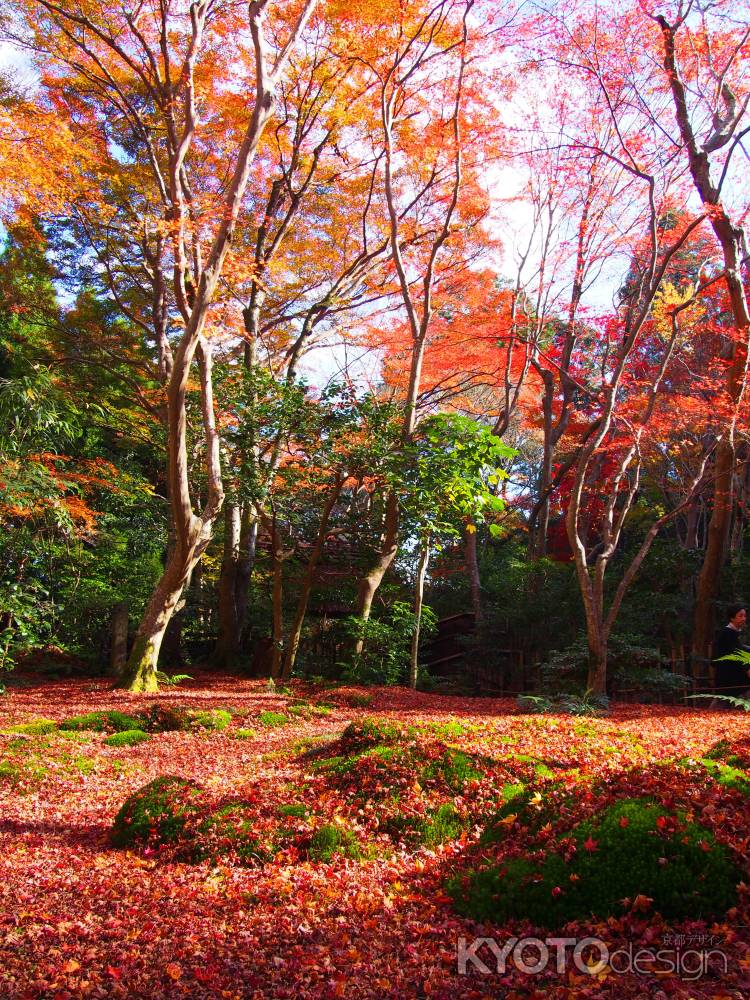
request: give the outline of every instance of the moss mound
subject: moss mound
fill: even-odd
[[[506,784],[502,790],[503,804],[492,814],[483,831],[480,840],[482,844],[498,843],[517,823],[533,834],[548,822],[552,821],[559,815],[560,799],[554,792],[560,792],[560,787],[556,784],[546,784],[543,796],[539,790],[520,782]]]
[[[83,731],[87,730],[101,732],[121,732],[132,730],[141,729],[144,723],[143,719],[130,716],[118,711],[106,711],[104,712],[92,712],[84,715],[72,717],[61,722],[59,728],[64,731]]]
[[[361,857],[362,853],[359,843],[355,834],[351,829],[335,824],[327,824],[320,827],[311,837],[309,849],[310,860],[328,862],[337,854],[342,856],[356,859]]]
[[[151,738],[149,734],[140,729],[132,729],[114,733],[104,740],[105,745],[118,747],[127,746],[134,746],[149,741]]]
[[[392,723],[376,718],[367,718],[359,722],[352,722],[345,729],[341,738],[342,747],[351,752],[362,751],[380,745],[397,743],[407,735],[401,727]]]
[[[290,720],[285,714],[272,711],[263,711],[258,715],[257,720],[261,725],[271,728],[286,725]]]
[[[176,842],[185,832],[189,824],[195,822],[200,813],[202,790],[196,782],[173,776],[161,776],[128,797],[115,818],[111,833],[112,844],[117,847],[158,846]]]
[[[233,738],[240,740],[247,740],[254,739],[257,735],[255,730],[250,728],[238,728],[230,734]]]
[[[270,852],[261,842],[257,813],[253,806],[243,801],[239,801],[226,804],[211,812],[197,827],[192,860],[216,859],[229,857],[244,865],[258,864],[268,859]]]
[[[652,907],[666,918],[709,918],[721,915],[734,904],[740,874],[725,847],[716,843],[709,830],[647,799],[628,799],[619,801],[573,829],[575,852],[567,862],[560,854],[548,854],[541,862],[517,857],[502,865],[473,870],[449,880],[448,890],[459,912],[475,920],[502,923],[509,919],[529,918],[538,927],[558,927],[570,920],[619,915],[638,895],[652,900]]]
[[[197,711],[188,713],[187,725],[191,729],[203,729],[216,731],[220,731],[226,729],[230,725],[232,717],[228,711],[224,710],[207,710],[205,711]]]
[[[33,736],[41,736],[50,734],[58,729],[58,723],[52,720],[41,718],[24,723],[8,726],[3,731],[3,733]]]
[[[188,728],[190,719],[189,714],[179,707],[156,703],[147,707],[143,713],[143,720],[145,724],[145,728],[151,731],[161,732],[180,731]]]
[[[451,791],[460,792],[468,781],[482,779],[482,773],[476,768],[472,759],[467,753],[451,748],[446,748],[440,757],[425,766],[422,771],[420,777],[421,782],[424,783],[438,780],[444,782]]]
[[[750,775],[746,770],[736,767],[733,763],[737,758],[731,754],[729,758],[730,762],[724,763],[705,757],[701,762],[706,768],[719,785],[739,791],[743,794],[750,796]]]
[[[397,813],[385,821],[383,828],[390,836],[410,846],[424,845],[430,848],[448,841],[457,839],[467,827],[467,820],[459,814],[452,803],[443,803],[426,816],[422,817]]]

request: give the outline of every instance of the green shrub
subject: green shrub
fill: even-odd
[[[577,851],[569,861],[553,852],[540,861],[518,858],[452,878],[447,886],[458,911],[476,920],[503,923],[510,919],[527,918],[539,927],[558,927],[571,920],[617,915],[638,896],[653,899],[653,908],[669,919],[718,917],[735,903],[737,883],[741,876],[725,847],[717,844],[708,830],[646,799],[630,799],[618,801],[572,831]]]
[[[115,733],[105,738],[104,743],[109,746],[113,746],[117,747],[124,746],[133,746],[150,740],[152,738],[147,733],[139,729],[133,729]]]
[[[609,707],[609,698],[603,694],[595,694],[588,689],[581,694],[570,692],[561,694],[554,697],[550,695],[534,695],[526,694],[518,695],[516,701],[519,708],[524,712],[538,714],[553,712],[563,713],[578,716],[598,716],[607,714]]]
[[[318,829],[312,836],[309,849],[310,860],[329,862],[336,853],[351,858],[361,858],[361,850],[355,834],[351,829],[334,824],[326,824]]]
[[[236,739],[243,740],[247,740],[255,738],[257,734],[252,728],[239,728],[228,734]]]
[[[190,821],[194,821],[199,812],[202,790],[196,782],[173,776],[161,776],[128,797],[115,818],[111,833],[112,844],[117,847],[130,847],[140,845],[158,846],[178,841]]]
[[[58,729],[58,723],[52,720],[41,718],[29,722],[12,725],[4,729],[3,732],[22,735],[39,736],[50,734]]]
[[[98,711],[67,719],[60,723],[59,729],[66,731],[78,731],[119,732],[141,729],[144,723],[143,719],[130,716],[118,711],[108,711],[102,712]]]
[[[656,648],[644,645],[639,636],[623,633],[611,635],[608,645],[608,674],[611,688],[616,691],[625,688],[634,688],[645,693],[658,694],[672,694],[685,692],[685,678],[663,668],[660,653]],[[541,667],[542,691],[547,694],[551,692],[575,694],[584,690],[588,671],[589,650],[585,636],[580,636],[567,647],[549,654],[546,662]]]
[[[225,710],[207,710],[201,711],[189,712],[189,729],[202,729],[218,731],[226,729],[231,723],[231,714]]]
[[[262,725],[268,727],[277,727],[285,725],[289,722],[289,718],[285,714],[267,710],[260,713],[257,720]]]

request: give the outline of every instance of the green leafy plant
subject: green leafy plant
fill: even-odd
[[[686,696],[691,699],[701,699],[718,700],[746,712],[750,711],[750,700],[735,696],[715,694],[694,694]]]
[[[178,685],[184,681],[193,679],[191,675],[185,674],[174,674],[170,675],[162,671],[157,671],[157,679],[159,684],[170,687],[173,687]]]
[[[662,668],[659,650],[642,644],[638,637],[628,634],[615,634],[610,637],[608,648],[608,669],[612,690],[630,688],[653,694],[668,694],[679,693],[685,689],[685,677]],[[586,637],[580,636],[566,648],[551,653],[541,668],[542,693],[549,695],[578,694],[584,690],[588,667],[589,652]]]
[[[568,714],[579,716],[599,716],[607,713],[609,708],[609,698],[603,694],[595,694],[591,689],[587,689],[580,697],[573,694],[563,696],[560,700],[560,709]]]
[[[553,703],[551,699],[543,695],[537,695],[523,694],[517,696],[516,701],[519,708],[525,712],[542,714],[553,710]]]
[[[415,629],[416,617],[411,605],[403,601],[394,601],[382,618],[362,619],[352,616],[342,622],[343,639],[349,646],[362,642],[362,653],[343,665],[341,677],[345,683],[394,685],[404,681],[409,661],[412,637]],[[437,617],[431,608],[423,607],[420,631],[421,636],[429,635],[436,627]]]

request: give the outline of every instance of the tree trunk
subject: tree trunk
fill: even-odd
[[[748,356],[748,334],[750,330],[750,314],[742,276],[746,252],[745,234],[741,227],[733,223],[722,202],[720,181],[718,185],[712,179],[710,153],[721,149],[730,142],[743,110],[737,111],[731,93],[722,86],[720,94],[726,116],[716,110],[713,117],[713,133],[702,143],[697,140],[688,104],[688,93],[683,82],[677,54],[676,35],[680,25],[671,25],[662,14],[654,17],[662,30],[664,71],[671,91],[677,125],[687,154],[693,185],[707,210],[708,220],[721,248],[725,271],[724,275],[731,308],[734,331],[728,350],[727,392],[734,409],[728,432],[719,444],[716,455],[714,497],[704,561],[699,577],[693,626],[692,654],[697,665],[707,657],[712,635],[713,605],[718,589],[721,569],[726,556],[733,503],[733,478],[735,462],[734,430],[745,388]]]
[[[133,648],[118,686],[134,692],[153,692],[158,690],[157,669],[159,654],[166,630],[193,568],[201,556],[208,542],[208,538],[198,537],[187,549],[179,545],[174,548],[169,558],[163,574],[150,598],[137,632]]]
[[[255,563],[258,528],[258,518],[248,503],[243,509],[242,514],[240,537],[240,555],[235,580],[235,597],[236,617],[238,632],[238,648],[242,647],[242,639],[246,620],[250,585]]]
[[[128,603],[124,601],[115,605],[112,612],[111,625],[111,637],[109,670],[112,676],[119,676],[123,670],[127,661],[127,646],[129,617],[128,612]]]
[[[271,665],[271,677],[275,679],[280,678],[283,646],[283,552],[274,517],[271,541],[271,547],[273,574],[272,606],[273,628],[273,651]]]
[[[728,441],[721,441],[718,447],[715,462],[715,474],[713,506],[709,522],[706,549],[698,579],[693,626],[692,652],[696,667],[706,658],[712,641],[714,624],[714,601],[719,588],[720,575],[727,555],[733,500],[732,484],[734,465],[734,446]]]
[[[225,508],[224,546],[218,596],[218,611],[219,627],[216,645],[212,659],[213,665],[220,669],[230,669],[234,667],[240,644],[241,625],[238,619],[236,598],[237,592],[237,579],[241,556],[240,546],[241,538],[241,509],[235,504],[228,504]]]
[[[600,631],[592,633],[589,629],[588,643],[589,651],[589,661],[587,681],[587,690],[597,695],[606,695],[607,671],[607,639]]]
[[[430,542],[429,537],[422,542],[415,587],[415,602],[414,607],[415,615],[414,628],[411,646],[410,676],[409,680],[411,689],[416,689],[418,677],[418,659],[421,623],[424,599],[424,585],[430,554]]]
[[[284,682],[290,678],[295,662],[305,618],[310,594],[312,590],[315,571],[323,551],[331,515],[340,494],[343,480],[339,480],[323,508],[315,544],[311,553],[303,579],[294,619],[286,645],[282,675]]]
[[[385,521],[380,552],[375,563],[359,583],[355,615],[364,621],[369,620],[374,596],[386,572],[391,565],[396,555],[399,517],[398,502],[397,495],[393,492],[386,498]],[[364,644],[361,638],[356,645],[355,651],[357,655],[361,654]]]
[[[483,620],[483,615],[481,593],[481,580],[478,562],[476,525],[467,525],[464,531],[464,558],[469,580],[471,600],[475,621],[475,626],[479,627]]]

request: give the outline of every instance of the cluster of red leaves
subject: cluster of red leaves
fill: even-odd
[[[313,737],[327,739],[334,754],[346,724],[370,716],[407,726],[427,726],[419,760],[438,759],[446,742],[493,766],[452,796],[459,814],[483,814],[503,778],[530,780],[538,761],[553,771],[556,782],[579,789],[573,799],[551,797],[550,820],[532,834],[512,822],[495,850],[511,854],[561,846],[571,824],[618,797],[646,794],[689,811],[741,856],[747,850],[750,827],[750,800],[696,770],[668,762],[701,755],[721,737],[734,741],[737,754],[748,753],[745,716],[671,707],[618,706],[607,720],[522,716],[511,701],[450,698],[379,688],[371,707],[351,708],[353,691],[335,693],[336,708],[327,717],[293,718],[287,726],[266,729],[256,721],[262,710],[282,710],[287,701],[256,682],[204,678],[187,688],[158,695],[159,701],[192,709],[232,707],[237,716],[226,732],[167,732],[135,747],[109,747],[94,733],[77,743],[59,736],[0,742],[3,763],[18,768],[18,780],[0,780],[0,996],[10,999],[95,997],[281,998],[286,997],[609,997],[742,998],[750,992],[749,900],[746,893],[720,926],[690,921],[668,926],[643,902],[620,918],[565,927],[567,936],[599,935],[614,948],[631,942],[656,946],[669,935],[709,934],[728,957],[729,973],[720,979],[711,971],[698,982],[637,974],[588,976],[575,969],[538,975],[458,975],[455,951],[459,937],[492,934],[498,941],[534,930],[526,926],[480,927],[457,916],[443,888],[447,874],[473,861],[477,829],[435,848],[401,846],[381,832],[382,773],[368,761],[337,781],[314,769],[303,749]],[[346,822],[388,849],[364,861],[335,856],[330,863],[308,861],[303,851],[283,850],[264,866],[248,867],[226,860],[187,865],[160,855],[115,851],[107,840],[112,820],[127,795],[164,773],[194,779],[219,801],[238,798],[251,803],[261,832],[279,823],[278,804],[302,802],[322,821]],[[0,726],[40,717],[59,719],[92,710],[138,711],[139,698],[107,690],[104,683],[50,682],[14,690],[0,702]],[[450,791],[437,779],[420,784],[406,768],[399,790],[400,808],[419,813]],[[463,735],[435,737],[435,726],[455,719],[464,724]],[[254,728],[254,739],[233,739],[236,727]],[[303,836],[309,821],[284,818],[284,825],[296,822]],[[596,776],[587,792],[580,776]],[[544,803],[545,777],[536,786]]]

